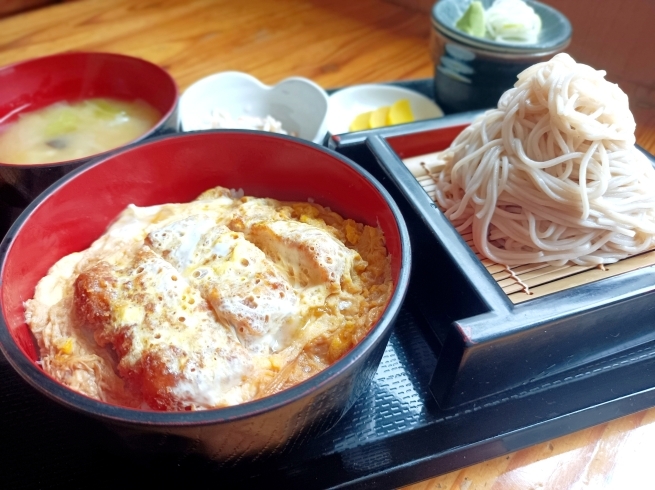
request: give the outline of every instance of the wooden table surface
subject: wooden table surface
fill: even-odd
[[[353,0],[83,0],[53,5],[0,20],[0,65],[67,50],[90,50],[116,52],[141,57],[163,66],[175,77],[181,91],[203,76],[228,69],[247,72],[270,84],[292,75],[308,77],[326,88],[362,83],[431,77],[433,68],[428,50],[429,16],[424,10],[407,8],[413,1]],[[653,471],[648,462],[655,451],[655,409],[651,409],[413,485],[410,489],[488,489],[647,488]],[[569,50],[579,60],[607,70],[609,78],[627,91],[638,123],[638,143],[655,153],[655,63],[650,63],[654,38],[650,26],[655,8],[649,0],[629,0],[618,2],[577,1],[553,0],[548,2],[563,11],[573,22],[575,39]]]

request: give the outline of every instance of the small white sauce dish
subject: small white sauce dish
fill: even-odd
[[[280,122],[284,130],[289,134],[300,138],[318,143],[323,141],[326,131],[326,118],[328,107],[328,95],[320,86],[308,79],[300,77],[288,78],[273,86],[266,85],[253,76],[242,72],[228,71],[211,75],[194,82],[180,97],[180,122],[182,131],[210,129],[207,125],[213,110],[226,111],[234,120],[242,116],[264,118],[269,116]]]
[[[391,85],[377,84],[365,84],[354,86],[340,90],[331,95],[329,99],[329,107],[327,119],[327,130],[332,134],[341,134],[350,132],[350,126],[356,116],[364,112],[375,110],[383,106],[388,106],[401,99],[408,99],[415,121],[441,117],[444,115],[442,110],[429,98],[415,91]]]

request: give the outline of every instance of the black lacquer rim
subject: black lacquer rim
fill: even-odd
[[[104,420],[130,426],[156,427],[197,426],[221,424],[262,414],[292,403],[321,390],[325,386],[335,381],[353,365],[358,362],[384,338],[386,331],[392,327],[407,292],[411,267],[411,251],[408,230],[400,210],[388,192],[371,174],[348,158],[324,147],[308,141],[300,141],[295,137],[258,131],[238,130],[208,130],[182,133],[151,138],[146,141],[132,144],[107,157],[94,159],[58,180],[37,197],[21,214],[13,224],[0,244],[0,279],[3,275],[6,257],[20,229],[31,214],[44,200],[78,175],[120,154],[170,138],[183,138],[204,133],[256,134],[262,137],[284,139],[296,144],[305,145],[326,153],[350,167],[370,182],[382,196],[394,215],[400,238],[401,252],[401,266],[397,283],[385,311],[363,340],[341,359],[318,374],[294,386],[274,395],[235,406],[195,412],[162,412],[138,410],[104,403],[73,391],[48,376],[25,356],[9,332],[4,316],[0,314],[0,349],[14,369],[31,385],[45,395],[70,408]]]

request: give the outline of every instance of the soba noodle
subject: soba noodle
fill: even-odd
[[[543,262],[562,264],[568,261],[582,265],[611,263],[655,246],[655,171],[646,157],[635,146],[635,121],[629,109],[627,95],[617,86],[604,79],[605,72],[577,63],[568,54],[559,54],[549,61],[534,65],[521,73],[515,86],[503,94],[496,109],[487,111],[462,132],[442,156],[445,166],[433,177],[437,185],[436,200],[440,207],[461,233],[471,229],[474,243],[479,252],[495,262],[508,265]]]

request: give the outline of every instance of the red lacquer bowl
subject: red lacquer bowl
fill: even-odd
[[[94,97],[111,97],[130,101],[140,99],[150,104],[163,115],[151,130],[134,141],[140,141],[152,136],[176,131],[178,123],[177,107],[178,91],[174,80],[164,69],[143,59],[111,53],[71,52],[33,59],[0,68],[0,126],[15,121],[21,113],[30,112],[60,101],[72,102]],[[54,163],[22,165],[0,162],[0,238],[26,205],[47,187],[63,175],[100,154],[79,159]]]
[[[0,322],[0,348],[16,371],[37,390],[65,406],[123,428],[133,442],[148,449],[173,447],[199,451],[211,458],[234,461],[246,456],[272,454],[303,435],[319,433],[333,425],[348,409],[368,385],[379,363],[407,288],[410,269],[410,248],[407,230],[399,210],[385,189],[368,173],[356,164],[328,149],[292,137],[252,131],[218,130],[160,137],[93,161],[62,178],[36,199],[17,219],[0,246],[0,299],[2,303]],[[278,394],[234,407],[194,412],[159,412],[135,410],[103,403],[74,392],[53,380],[39,368],[37,348],[25,323],[23,302],[33,296],[35,284],[58,259],[71,252],[83,250],[102,233],[114,217],[131,202],[140,206],[192,200],[204,190],[218,185],[244,190],[245,194],[287,200],[313,201],[330,207],[341,215],[383,229],[392,262],[392,273],[395,289],[385,312],[367,336],[338,362],[312,378]]]

